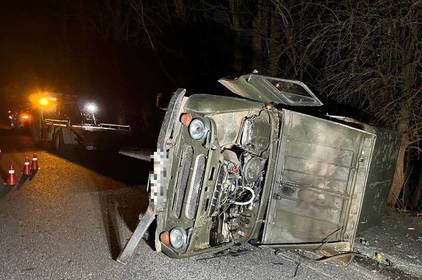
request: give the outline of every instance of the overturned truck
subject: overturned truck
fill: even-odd
[[[150,176],[150,202],[146,213],[140,216],[140,223],[117,260],[122,263],[126,263],[151,223],[156,219],[155,248],[171,257],[180,258],[217,250],[222,250],[239,243],[248,242],[257,246],[299,248],[318,251],[327,256],[344,254],[345,261],[350,258],[356,233],[359,227],[363,228],[377,221],[382,213],[389,187],[392,181],[400,136],[393,132],[376,128],[346,117],[312,114],[310,109],[323,105],[306,85],[298,81],[287,80],[253,74],[249,74],[233,79],[220,79],[220,83],[243,98],[202,94],[195,94],[187,97],[185,89],[179,89],[171,99],[161,129],[154,158],[154,171]]]

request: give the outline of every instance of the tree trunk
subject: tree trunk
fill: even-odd
[[[407,105],[403,105],[400,111],[399,124],[398,126],[399,130],[402,134],[401,142],[398,156],[396,166],[395,172],[392,184],[387,201],[387,205],[390,207],[394,207],[396,204],[402,189],[404,185],[405,179],[405,175],[404,171],[405,165],[405,156],[407,148],[409,144],[409,139],[408,134],[410,113],[409,107]]]
[[[409,131],[410,127],[411,111],[411,104],[405,101],[401,101],[402,103],[400,109],[399,116],[398,129],[402,136],[400,148],[396,166],[396,169],[393,181],[387,202],[388,207],[394,207],[396,204],[401,191],[404,186],[405,178],[404,167],[405,169],[405,156],[406,150],[409,145],[409,136],[413,132]],[[412,63],[406,63],[401,70],[401,77],[404,82],[402,95],[406,95],[412,92],[416,85],[417,75],[416,64]],[[406,61],[411,61],[410,58],[413,57],[413,49],[407,48],[407,52],[404,53]]]
[[[394,207],[398,199],[405,182],[404,166],[405,160],[405,155],[407,147],[407,139],[405,135],[403,135],[397,159],[394,177],[392,183],[387,201],[387,205],[392,208]]]

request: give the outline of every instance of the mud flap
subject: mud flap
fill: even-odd
[[[125,265],[129,259],[133,254],[135,250],[145,233],[155,218],[155,212],[153,207],[149,206],[146,211],[143,215],[139,217],[139,222],[135,230],[130,238],[126,244],[123,250],[120,254],[117,259],[118,262]]]

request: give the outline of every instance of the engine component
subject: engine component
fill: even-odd
[[[222,152],[222,160],[224,161],[228,161],[232,162],[238,166],[242,165],[241,164],[235,152],[231,150],[227,149]]]
[[[261,176],[264,169],[266,160],[258,157],[252,157],[244,163],[243,174],[244,178],[247,183],[253,183],[257,181]]]
[[[270,141],[271,128],[269,119],[270,119],[267,111],[262,110],[259,115],[247,118],[245,118],[244,123],[243,130],[240,143],[241,141],[242,148],[251,153],[255,155],[261,155],[269,147]]]
[[[247,240],[251,229],[251,216],[256,208],[255,203],[259,203],[262,189],[262,185],[267,161],[265,152],[269,144],[269,138],[262,139],[255,143],[253,139],[247,140],[245,139],[258,131],[255,130],[265,127],[269,129],[269,123],[268,116],[261,112],[259,115],[245,120],[243,134],[246,138],[242,138],[244,146],[238,146],[234,145],[222,152],[220,158],[220,166],[216,183],[212,197],[210,210],[208,214],[213,220],[213,225],[210,232],[210,244],[215,245],[230,242],[236,242],[240,240]]]
[[[253,189],[249,187],[245,186],[243,186],[243,189],[249,191],[251,193],[251,197],[248,201],[244,202],[240,202],[236,201],[232,202],[236,205],[245,206],[250,204],[254,201],[255,197],[255,193]]]

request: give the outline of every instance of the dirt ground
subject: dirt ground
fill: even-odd
[[[422,213],[408,212],[400,212],[396,210],[387,209],[385,213],[381,224],[366,230],[358,234],[354,249],[361,254],[354,259],[359,263],[372,270],[394,279],[422,279]]]

